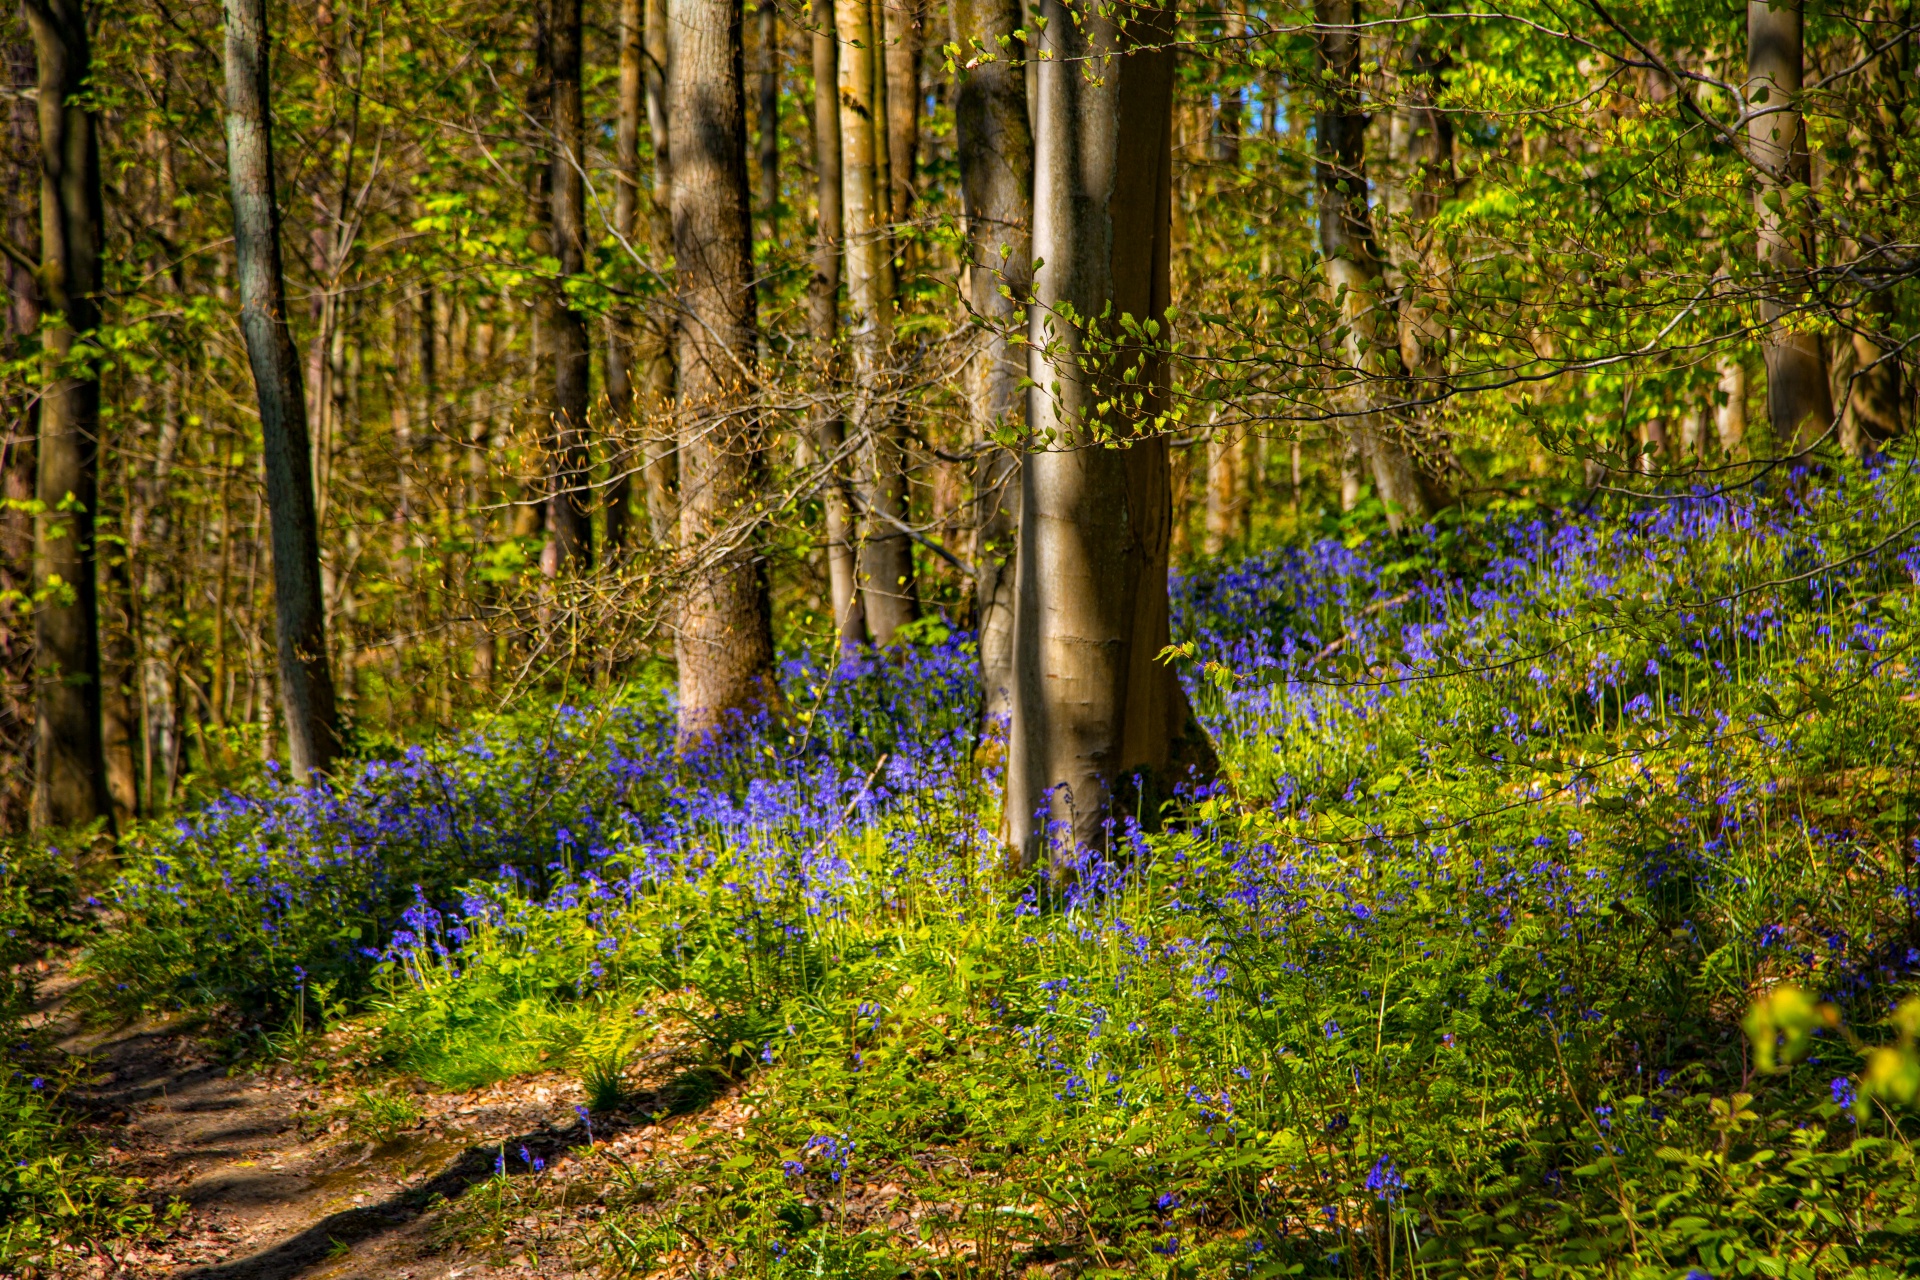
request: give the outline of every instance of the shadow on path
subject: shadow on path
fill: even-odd
[[[266,1250],[252,1256],[179,1272],[176,1280],[290,1280],[326,1259],[341,1246],[354,1246],[405,1225],[426,1209],[436,1198],[456,1199],[471,1187],[493,1175],[504,1150],[508,1175],[524,1176],[530,1172],[517,1157],[522,1147],[545,1160],[587,1141],[587,1130],[578,1126],[560,1131],[547,1129],[466,1149],[438,1174],[379,1203],[336,1212]]]

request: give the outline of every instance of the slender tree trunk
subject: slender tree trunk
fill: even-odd
[[[685,593],[676,638],[680,698],[679,738],[686,749],[725,729],[731,714],[777,704],[768,585],[756,538],[740,533],[750,520],[765,453],[753,383],[757,316],[751,253],[751,210],[747,167],[742,40],[742,0],[675,0],[670,13],[674,245],[682,318],[678,335],[680,392],[681,546],[704,562]]]
[[[1792,318],[1804,298],[1805,274],[1813,258],[1805,208],[1795,207],[1792,187],[1805,192],[1811,173],[1800,103],[1803,72],[1802,0],[1748,0],[1748,47],[1749,151],[1759,172],[1758,203],[1761,266],[1770,279],[1759,311],[1767,328],[1762,340],[1768,378],[1768,414],[1773,449],[1806,448],[1828,431],[1834,418],[1824,353],[1818,333],[1792,327]]]
[[[1431,512],[1412,461],[1375,408],[1376,386],[1386,374],[1379,357],[1382,335],[1395,332],[1381,288],[1383,274],[1372,225],[1365,157],[1366,116],[1361,99],[1358,0],[1315,0],[1316,64],[1320,77],[1316,133],[1319,234],[1328,283],[1346,329],[1344,384],[1335,387],[1335,395],[1352,425],[1349,430],[1362,465],[1369,468],[1393,530],[1424,520]]]
[[[1223,428],[1214,427],[1207,444],[1208,474],[1203,551],[1210,558],[1219,557],[1238,536],[1239,515],[1245,505],[1243,499],[1246,486],[1244,448],[1244,437],[1237,438]]]
[[[1434,221],[1457,187],[1452,118],[1436,106],[1443,77],[1452,61],[1438,29],[1422,33],[1410,51],[1407,94],[1406,213],[1409,228],[1408,299],[1400,308],[1397,340],[1409,399],[1415,403],[1402,420],[1417,443],[1416,476],[1426,507],[1436,508],[1449,502],[1440,463],[1448,450],[1438,400],[1447,390],[1447,328],[1426,299],[1444,296],[1444,282],[1452,269],[1443,243],[1433,230]]]
[[[1861,254],[1869,246],[1853,241],[1848,250],[1868,263],[1867,279],[1883,278],[1879,286],[1868,291],[1854,310],[1851,343],[1855,375],[1851,380],[1847,414],[1855,453],[1866,452],[1903,433],[1906,399],[1906,361],[1895,333],[1900,325],[1891,282],[1883,279],[1892,263],[1878,252]],[[1913,40],[1908,32],[1870,62],[1860,86],[1861,99],[1853,124],[1865,160],[1849,183],[1864,203],[1901,189],[1894,158],[1908,126],[1905,111],[1913,72],[1907,63]],[[1882,31],[1902,28],[1911,19],[1903,0],[1870,6],[1867,38],[1878,40]]]
[[[274,580],[279,673],[293,775],[302,783],[328,771],[339,748],[333,679],[329,665],[320,569],[319,536],[299,358],[287,322],[269,109],[269,35],[265,19],[265,0],[225,0],[226,131],[243,329],[261,415]]]
[[[1717,437],[1721,450],[1729,456],[1737,456],[1744,446],[1747,427],[1747,381],[1745,367],[1736,356],[1723,356],[1719,359],[1715,417]]]
[[[567,285],[584,277],[586,269],[585,163],[582,94],[582,0],[546,0],[552,6],[549,36],[550,133],[549,220],[550,249],[558,264],[558,276],[546,296],[546,325],[552,361],[552,384],[548,526],[557,564],[576,571],[591,565],[591,488],[587,440],[590,366],[589,333],[586,318],[568,296]]]
[[[41,282],[45,305],[60,318],[45,335],[45,352],[52,366],[40,402],[36,494],[41,506],[35,518],[35,591],[48,593],[35,613],[36,762],[31,821],[35,829],[112,821],[102,742],[102,699],[95,535],[101,392],[92,336],[100,321],[102,222],[101,178],[94,116],[85,104],[91,67],[86,14],[81,0],[27,0],[26,9],[36,50],[41,161]]]
[[[833,0],[815,0],[811,49],[815,89],[813,112],[817,189],[817,222],[813,272],[809,286],[809,318],[820,398],[813,412],[813,439],[823,466],[829,470],[821,491],[825,529],[830,598],[837,639],[842,646],[858,645],[865,637],[865,615],[857,585],[853,521],[847,494],[847,469],[842,458],[845,436],[839,398],[838,351],[840,264],[844,240],[838,58]]]
[[[1241,164],[1241,139],[1245,127],[1246,89],[1239,85],[1221,85],[1217,91],[1218,104],[1213,114],[1209,143],[1209,158],[1232,175],[1237,175]],[[1241,51],[1246,30],[1246,15],[1238,0],[1232,0],[1221,14],[1223,33],[1231,43],[1235,54]],[[1232,68],[1232,74],[1238,75],[1239,61],[1236,57],[1233,61],[1216,63],[1216,68]]]
[[[884,65],[875,72],[884,83],[884,95],[887,215],[894,225],[904,224],[910,216],[916,193],[916,170],[921,102],[920,84],[926,10],[924,0],[871,0],[882,10],[878,33],[884,48]]]
[[[640,364],[645,373],[645,488],[650,531],[657,547],[677,546],[679,522],[677,441],[671,411],[675,390],[674,321],[669,311],[658,307],[649,315],[641,332]],[[675,246],[671,209],[672,175],[668,88],[671,54],[668,33],[667,0],[643,0],[645,37],[643,84],[653,163],[652,184],[647,207],[651,248],[657,265],[663,270]]]
[[[757,165],[765,239],[770,243],[777,242],[780,204],[779,155],[780,120],[779,99],[782,65],[779,15],[776,0],[760,0],[757,16],[759,27],[759,60],[757,116]]]
[[[1024,69],[1025,43],[1011,34],[1022,26],[1019,0],[959,0],[953,13],[964,60],[986,59],[964,73],[956,88],[955,120],[968,253],[962,288],[978,325],[969,381],[975,435],[980,440],[1028,438],[1025,353],[1017,341],[1032,286],[1033,146]],[[974,467],[975,616],[983,677],[983,722],[1009,717],[1012,709],[1014,585],[1020,466],[1017,453],[999,448],[983,455]]]
[[[31,611],[16,604],[0,607],[0,830],[18,830],[26,826],[35,781],[34,673]],[[0,458],[0,593],[23,602],[31,599],[35,571],[34,552],[35,441],[38,427],[38,398],[28,386],[4,404],[5,419]],[[20,94],[8,102],[5,235],[31,258],[39,258],[39,201],[43,167],[33,98]],[[29,360],[39,340],[40,294],[34,271],[9,257],[2,267],[7,281],[7,359]],[[5,73],[13,84],[25,84],[35,75],[35,52],[18,13],[7,16]]]
[[[605,371],[609,412],[615,427],[605,455],[611,474],[606,496],[606,544],[610,556],[617,556],[626,549],[634,470],[644,470],[644,454],[630,448],[636,433],[633,373],[635,352],[633,315],[623,306],[609,316]],[[614,200],[614,232],[624,245],[634,245],[640,199],[639,136],[645,104],[645,45],[644,0],[619,0],[619,73],[615,141],[616,186]]]
[[[1024,457],[1016,598],[1013,707],[1002,835],[1022,866],[1061,854],[1047,828],[1061,822],[1075,845],[1092,846],[1107,838],[1106,819],[1136,812],[1151,824],[1171,776],[1208,755],[1171,667],[1157,660],[1169,637],[1168,558],[1171,522],[1169,443],[1153,429],[1168,397],[1165,352],[1132,344],[1118,323],[1124,318],[1164,328],[1169,299],[1173,53],[1169,10],[1138,12],[1125,28],[1100,13],[1077,14],[1065,0],[1045,0],[1039,47],[1033,253],[1040,260],[1031,325],[1031,427],[1047,447]],[[1086,74],[1087,59],[1108,56],[1098,78]],[[1100,438],[1117,439],[1124,448],[1100,447]]]
[[[865,529],[857,564],[867,626],[877,644],[888,645],[915,613],[910,540],[902,530],[906,515],[902,452],[891,411],[889,378],[893,328],[894,276],[887,203],[885,59],[878,53],[882,27],[877,0],[836,0],[835,15],[839,35],[843,210],[850,315],[849,324],[853,372],[852,424],[862,464],[861,497]]]

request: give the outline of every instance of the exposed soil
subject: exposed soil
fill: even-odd
[[[509,1174],[524,1172],[523,1147],[557,1175],[583,1153],[588,1135],[574,1113],[578,1086],[557,1075],[527,1077],[468,1094],[418,1094],[425,1120],[383,1144],[354,1138],[341,1111],[343,1096],[282,1071],[231,1073],[188,1025],[146,1020],[104,1032],[75,1029],[63,1008],[75,984],[58,972],[41,984],[41,1014],[62,1038],[59,1049],[90,1058],[97,1068],[89,1086],[71,1099],[91,1113],[116,1171],[145,1178],[157,1205],[176,1198],[188,1206],[178,1228],[165,1237],[87,1261],[73,1276],[187,1280],[480,1280],[494,1276],[569,1276],[576,1273],[537,1249],[489,1261],[438,1230],[449,1202],[492,1174],[504,1155]],[[602,1139],[618,1127],[601,1122]]]

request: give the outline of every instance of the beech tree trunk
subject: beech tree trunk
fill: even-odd
[[[567,284],[584,276],[586,269],[585,161],[582,92],[582,0],[546,0],[550,4],[549,59],[549,251],[558,262],[558,275],[545,295],[544,319],[552,365],[549,450],[548,532],[553,554],[552,572],[583,569],[591,563],[591,487],[587,441],[590,367],[589,332],[585,315],[569,300]]]
[[[844,647],[858,644],[865,639],[865,616],[857,584],[853,521],[848,495],[844,421],[839,405],[838,351],[840,266],[844,238],[838,59],[833,0],[814,0],[811,50],[815,90],[813,118],[817,187],[817,221],[812,274],[809,285],[809,318],[820,398],[812,413],[813,442],[828,476],[821,489],[825,530],[830,602],[838,642]]]
[[[1444,245],[1432,229],[1433,221],[1456,190],[1452,117],[1436,106],[1450,56],[1438,30],[1423,33],[1411,51],[1407,95],[1407,208],[1410,260],[1406,263],[1410,296],[1399,311],[1397,339],[1409,400],[1417,402],[1403,417],[1419,444],[1414,471],[1427,507],[1436,508],[1449,502],[1439,464],[1448,447],[1440,421],[1438,398],[1447,390],[1447,326],[1423,299],[1441,296],[1443,282],[1452,269]]]
[[[1026,353],[1016,341],[1032,285],[1033,145],[1024,68],[1025,42],[1011,36],[1022,24],[1020,0],[957,0],[953,15],[961,47],[960,64],[978,60],[956,85],[955,125],[968,256],[961,287],[978,324],[968,381],[976,437],[1027,439]],[[983,676],[983,725],[1011,715],[1016,531],[1020,499],[1018,454],[1002,448],[984,453],[974,466],[974,605]]]
[[[1798,184],[1803,193],[1811,173],[1800,103],[1803,75],[1803,34],[1801,0],[1748,0],[1748,46],[1749,152],[1758,171],[1759,254],[1770,281],[1759,311],[1767,328],[1761,339],[1768,377],[1768,416],[1774,449],[1807,447],[1830,430],[1834,418],[1824,351],[1819,334],[1792,327],[1792,318],[1805,294],[1805,274],[1813,258],[1804,209],[1793,206],[1791,188]]]
[[[780,198],[779,165],[781,46],[778,8],[775,0],[761,0],[757,15],[759,24],[759,59],[757,116],[758,138],[757,161],[765,240],[777,242]]]
[[[680,403],[680,544],[699,561],[683,599],[675,643],[680,701],[678,731],[683,750],[728,729],[731,716],[776,704],[770,606],[764,563],[749,533],[764,448],[753,383],[757,325],[744,101],[742,0],[673,0],[669,13],[673,230],[681,317],[677,338]]]
[[[299,356],[288,328],[269,110],[269,40],[264,0],[226,0],[225,78],[227,143],[243,330],[260,408],[275,592],[279,672],[291,767],[296,780],[305,782],[328,771],[339,748],[334,688],[326,639],[314,486]]]
[[[886,59],[879,53],[883,29],[878,0],[837,0],[843,212],[853,383],[851,423],[861,461],[860,495],[864,528],[856,563],[868,629],[876,644],[892,644],[899,629],[915,617],[910,539],[904,531],[906,504],[901,445],[893,418],[889,383],[895,287],[888,204]]]
[[[619,307],[609,316],[605,374],[609,413],[617,427],[605,455],[611,471],[605,499],[607,551],[616,557],[627,547],[634,471],[644,469],[644,454],[632,448],[637,432],[637,406],[633,380],[635,362],[634,317],[627,307]],[[639,138],[644,110],[645,50],[644,0],[619,0],[619,72],[615,135],[614,232],[625,245],[635,244],[640,200]]]
[[[1210,435],[1206,448],[1208,473],[1204,523],[1203,551],[1209,557],[1219,557],[1241,534],[1247,488],[1245,436],[1236,437],[1223,428],[1216,427]]]
[[[1074,13],[1065,0],[1044,0],[1036,110],[1034,254],[1040,261],[1031,320],[1031,425],[1043,446],[1023,458],[1014,646],[1014,694],[1002,834],[1019,865],[1067,855],[1048,828],[1055,823],[1074,846],[1097,846],[1108,836],[1107,819],[1135,813],[1151,825],[1169,782],[1208,754],[1171,667],[1157,660],[1170,634],[1166,577],[1172,521],[1168,441],[1153,429],[1168,396],[1165,352],[1122,338],[1122,317],[1165,333],[1171,233],[1172,12],[1140,11],[1123,26],[1101,13]],[[1087,59],[1108,57],[1097,80],[1086,73]]]
[[[21,830],[28,824],[35,779],[35,733],[32,616],[18,607],[0,610],[0,763],[0,829]],[[32,388],[21,384],[1,409],[6,415],[0,438],[0,590],[22,600],[32,597],[35,573],[33,500],[36,492],[35,457],[39,398]],[[39,261],[40,192],[43,173],[34,97],[20,94],[7,103],[6,210],[5,233],[30,261]],[[0,266],[7,282],[6,359],[28,359],[39,342],[40,296],[35,271],[10,256]],[[35,76],[34,49],[23,24],[18,33],[9,26],[4,43],[4,72],[13,84],[28,84]]]
[[[101,179],[95,120],[85,101],[91,67],[86,14],[81,0],[28,0],[26,10],[38,62],[38,117],[41,163],[41,287],[46,308],[61,318],[45,334],[45,354],[65,375],[49,382],[40,397],[36,495],[41,505],[34,522],[35,589],[48,594],[35,611],[35,779],[30,821],[37,830],[112,821],[102,739],[102,692],[95,534],[101,391],[97,368],[89,358],[100,317],[102,217]]]
[[[1319,236],[1330,290],[1347,333],[1341,384],[1334,389],[1362,466],[1369,469],[1394,531],[1424,520],[1431,512],[1409,453],[1392,435],[1377,409],[1377,386],[1387,374],[1379,357],[1383,336],[1396,333],[1381,287],[1383,272],[1372,225],[1365,157],[1366,118],[1361,95],[1358,0],[1315,0],[1316,67],[1320,74],[1316,135]]]
[[[1720,447],[1730,457],[1743,448],[1747,429],[1747,381],[1745,367],[1737,357],[1723,356],[1718,363],[1718,378],[1715,413],[1716,433]]]
[[[645,490],[651,533],[657,546],[670,547],[677,544],[679,519],[677,442],[669,414],[675,391],[675,324],[662,308],[654,310],[643,327],[638,361],[645,374]],[[643,81],[649,136],[653,153],[653,180],[648,202],[649,238],[657,267],[664,269],[675,244],[671,208],[672,178],[668,91],[670,56],[666,0],[645,0]]]
[[[885,49],[883,75],[885,90],[886,193],[890,221],[897,227],[909,219],[915,198],[919,116],[921,107],[920,80],[924,42],[925,0],[872,0],[883,10],[879,34]]]

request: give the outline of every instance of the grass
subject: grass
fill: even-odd
[[[635,1276],[674,1253],[757,1275],[1014,1275],[1038,1265],[1066,1273],[1204,1276],[1898,1275],[1920,1262],[1920,1190],[1911,1147],[1917,887],[1920,556],[1887,536],[1920,508],[1920,483],[1894,464],[1870,474],[1800,475],[1770,493],[1678,498],[1581,517],[1504,503],[1403,543],[1376,537],[1277,550],[1179,586],[1183,671],[1225,767],[1156,824],[1117,820],[1100,848],[1055,850],[1050,875],[1010,878],[996,849],[997,745],[974,735],[971,656],[960,638],[828,668],[798,656],[784,670],[792,716],[698,760],[675,760],[665,708],[642,697],[493,722],[310,794],[266,782],[149,841],[117,889],[128,923],[89,952],[102,997],[133,1007],[226,1003],[260,1018],[358,1020],[381,1071],[463,1088],[564,1060],[580,1072],[593,1110],[684,1110],[721,1095],[737,1121],[606,1178],[584,1230],[548,1242]],[[495,1185],[469,1193],[455,1217],[503,1249],[510,1217],[571,1214],[559,1184],[504,1160]],[[626,1066],[639,1046],[672,1046],[706,1090],[669,1106],[635,1087]]]

